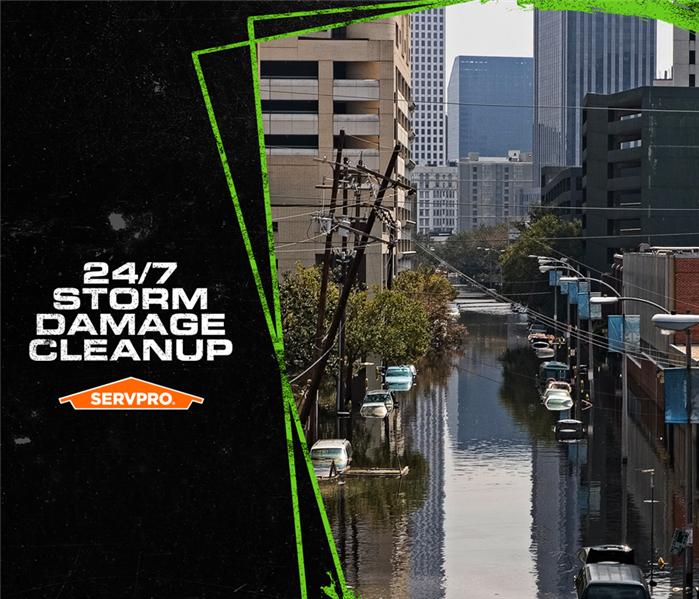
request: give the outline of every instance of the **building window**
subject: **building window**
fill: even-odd
[[[689,77],[689,87],[694,87],[696,86],[695,79],[695,74],[690,74]]]
[[[318,79],[318,61],[261,61],[260,66],[260,77],[264,79],[267,78],[283,78]]]
[[[695,41],[696,39],[696,35],[695,31],[689,31],[689,41]]]
[[[696,64],[696,54],[695,50],[690,50],[689,53],[689,64]]]
[[[344,27],[340,27],[331,29],[331,38],[334,39],[346,39],[347,33],[347,26],[342,26]]]

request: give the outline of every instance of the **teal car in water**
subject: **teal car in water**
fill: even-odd
[[[410,366],[391,366],[386,369],[384,380],[387,388],[392,391],[407,391],[413,386],[413,372]]]

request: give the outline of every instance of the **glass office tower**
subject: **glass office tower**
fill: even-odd
[[[583,96],[588,92],[608,94],[652,84],[656,69],[656,22],[635,17],[608,14],[536,10],[534,16],[534,170],[537,181],[542,166],[580,166],[582,153],[581,139],[582,125],[582,110],[575,108],[582,105]]]
[[[533,58],[524,57],[457,56],[454,61],[448,87],[448,157],[450,161],[467,158],[469,153],[475,152],[488,157],[507,156],[510,150],[529,152],[532,148],[532,86]]]

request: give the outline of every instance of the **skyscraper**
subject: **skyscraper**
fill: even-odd
[[[635,17],[610,14],[535,10],[534,17],[534,172],[538,181],[541,166],[581,166],[581,154],[582,110],[574,108],[581,106],[584,95],[589,92],[607,94],[652,84],[656,68],[656,22]]]
[[[325,251],[325,235],[308,235],[313,224],[310,215],[317,211],[327,211],[327,192],[320,192],[315,188],[333,175],[327,164],[314,158],[333,157],[341,129],[346,133],[342,156],[355,166],[361,158],[364,167],[384,173],[396,144],[400,149],[393,176],[405,179],[411,166],[409,154],[410,61],[410,25],[409,14],[310,33],[303,36],[269,41],[260,45],[260,90],[273,218],[275,222],[274,234],[279,273],[294,268],[297,261],[306,266],[320,262]],[[389,252],[387,243],[374,243],[366,249],[366,284],[385,285],[389,273],[412,267],[413,247],[411,237],[414,215],[404,189],[392,190],[392,202],[383,202],[394,220],[402,224],[397,234],[395,253]],[[373,236],[388,240],[389,234],[383,223],[376,223]],[[342,244],[338,234],[335,243]],[[361,217],[357,212],[349,218]]]
[[[444,7],[427,10],[413,14],[411,19],[412,59],[412,98],[416,105],[416,109],[412,117],[412,130],[417,134],[411,149],[412,158],[417,165],[442,166],[446,164],[446,134],[444,104]]]
[[[448,88],[448,157],[451,162],[466,157],[473,151],[485,156],[507,156],[509,150],[528,152],[532,150],[532,78],[533,58],[523,57],[457,56],[454,61]]]

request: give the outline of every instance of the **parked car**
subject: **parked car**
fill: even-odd
[[[578,551],[578,556],[584,564],[574,579],[574,585],[578,599],[614,599],[618,598],[629,599],[650,599],[650,592],[641,568],[635,565],[633,550],[626,545],[600,545],[592,547],[585,547]]]
[[[548,329],[544,324],[535,322],[529,328],[529,333],[532,334],[537,333],[541,333],[546,334],[548,330]]]
[[[573,442],[580,441],[584,436],[584,426],[581,421],[572,419],[561,419],[556,422],[554,429],[557,441],[564,442]]]
[[[352,459],[352,445],[347,439],[323,439],[318,441],[311,447],[310,454],[311,460],[317,478],[330,478],[347,470]]]
[[[555,361],[547,361],[549,362],[544,362],[540,365],[539,374],[539,379],[542,385],[545,385],[550,379],[569,382],[570,380],[570,373],[567,364]]]
[[[413,375],[409,366],[391,366],[386,369],[384,380],[389,390],[394,391],[405,391],[411,389],[413,382]]]
[[[535,352],[536,356],[541,359],[549,359],[555,356],[555,350],[550,347],[544,347],[546,348],[536,349]]]
[[[650,599],[650,592],[641,568],[635,565],[609,562],[598,563],[585,565],[574,579],[574,583],[578,599]]]
[[[394,402],[392,393],[387,390],[374,390],[367,392],[360,409],[360,414],[365,417],[372,418],[382,418],[393,411],[394,407]]]
[[[553,380],[547,381],[546,390],[552,389],[553,390],[563,390],[571,394],[572,392],[572,388],[571,384],[565,381],[558,381],[551,379]]]
[[[560,390],[548,390],[544,395],[543,400],[547,409],[551,411],[561,411],[569,409],[573,406],[573,401],[570,395],[566,391]]]

